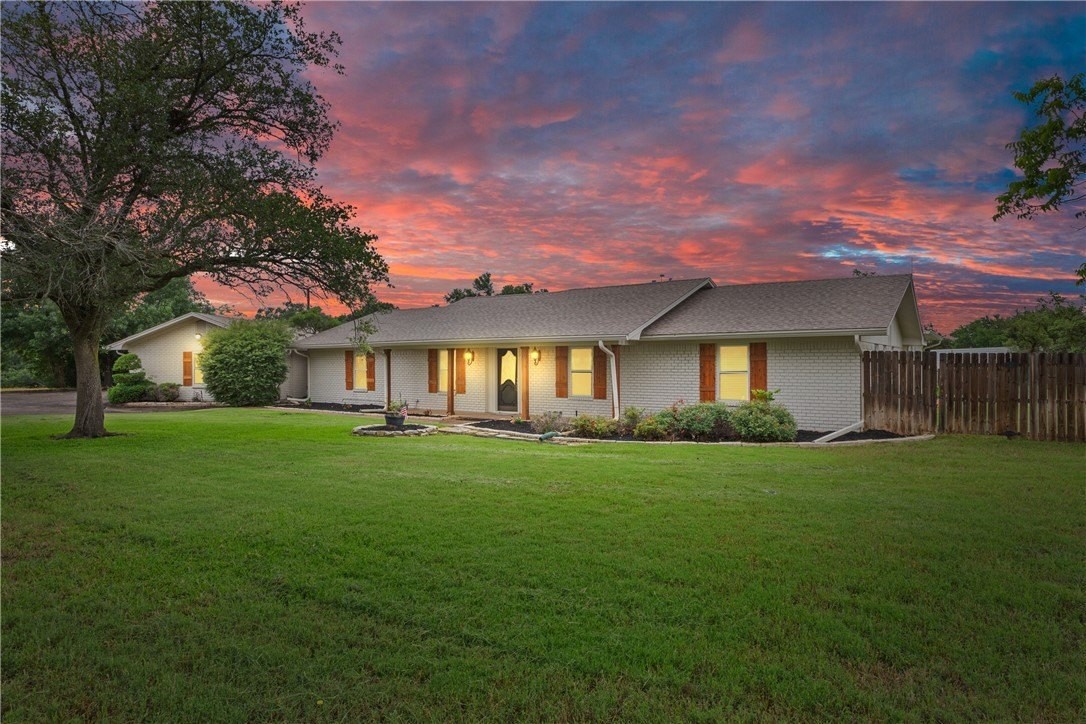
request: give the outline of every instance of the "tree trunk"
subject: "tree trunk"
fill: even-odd
[[[97,310],[81,314],[61,308],[72,339],[76,370],[76,413],[73,427],[65,438],[98,438],[108,435],[104,425],[104,407],[102,399],[99,353],[102,326],[101,313]]]

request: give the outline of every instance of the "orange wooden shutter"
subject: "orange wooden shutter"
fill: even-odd
[[[607,357],[603,351],[598,346],[593,348],[593,395],[594,399],[606,399],[607,395]]]
[[[700,344],[699,349],[700,368],[699,381],[700,402],[713,402],[716,398],[716,344]]]
[[[436,349],[430,349],[428,352],[428,392],[433,393],[438,392],[438,376],[439,366],[438,355],[439,351]]]
[[[187,351],[183,353],[183,377],[182,386],[193,386],[193,354],[191,351]]]
[[[750,365],[749,386],[750,390],[764,390],[768,389],[767,373],[767,347],[766,343],[753,343],[749,345],[749,357]]]
[[[555,377],[556,395],[557,398],[568,398],[568,376],[569,348],[565,346],[560,346],[555,348],[555,369],[556,373]]]
[[[352,350],[345,350],[345,390],[354,390],[354,354]]]
[[[455,387],[457,395],[466,393],[466,374],[465,349],[456,349],[455,354],[456,371],[455,374]]]
[[[366,382],[368,391],[376,391],[375,372],[375,355],[372,353],[368,353],[366,357]]]

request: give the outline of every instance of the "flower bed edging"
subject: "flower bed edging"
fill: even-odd
[[[435,426],[425,425],[422,429],[406,430],[397,430],[377,429],[387,427],[384,425],[366,425],[356,427],[352,430],[352,434],[357,436],[380,437],[416,437],[429,435],[437,432],[440,429]]]

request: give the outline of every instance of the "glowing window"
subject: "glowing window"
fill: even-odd
[[[201,362],[201,354],[193,354],[193,385],[199,385],[203,384],[203,372]]]
[[[572,348],[570,352],[570,371],[571,381],[570,388],[572,397],[593,397],[593,348]]]
[[[747,345],[721,345],[719,349],[719,375],[718,398],[727,401],[747,401],[749,397],[749,350]]]
[[[448,381],[449,359],[451,352],[447,350],[439,350],[438,355],[438,392],[448,392]]]
[[[356,353],[354,359],[354,384],[353,386],[355,390],[365,390],[368,388],[367,381],[367,355]]]

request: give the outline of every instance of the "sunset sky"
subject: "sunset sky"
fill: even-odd
[[[320,71],[311,75],[342,126],[328,155],[319,163],[320,179],[332,197],[358,207],[358,225],[377,234],[395,288],[377,288],[378,297],[405,307],[431,304],[488,269],[499,285],[529,281],[548,290],[710,275],[718,284],[847,276],[854,268],[916,275],[922,316],[942,331],[987,313],[1012,311],[1050,290],[1074,294],[1072,270],[1083,260],[1086,235],[1068,212],[1028,222],[992,219],[996,197],[1014,176],[1007,144],[1030,119],[1011,94],[1046,76],[1086,70],[1086,3],[855,4],[521,4],[368,4],[308,3],[304,13],[311,28],[339,31],[346,76]],[[253,304],[220,289],[207,289],[211,299],[251,310]]]

